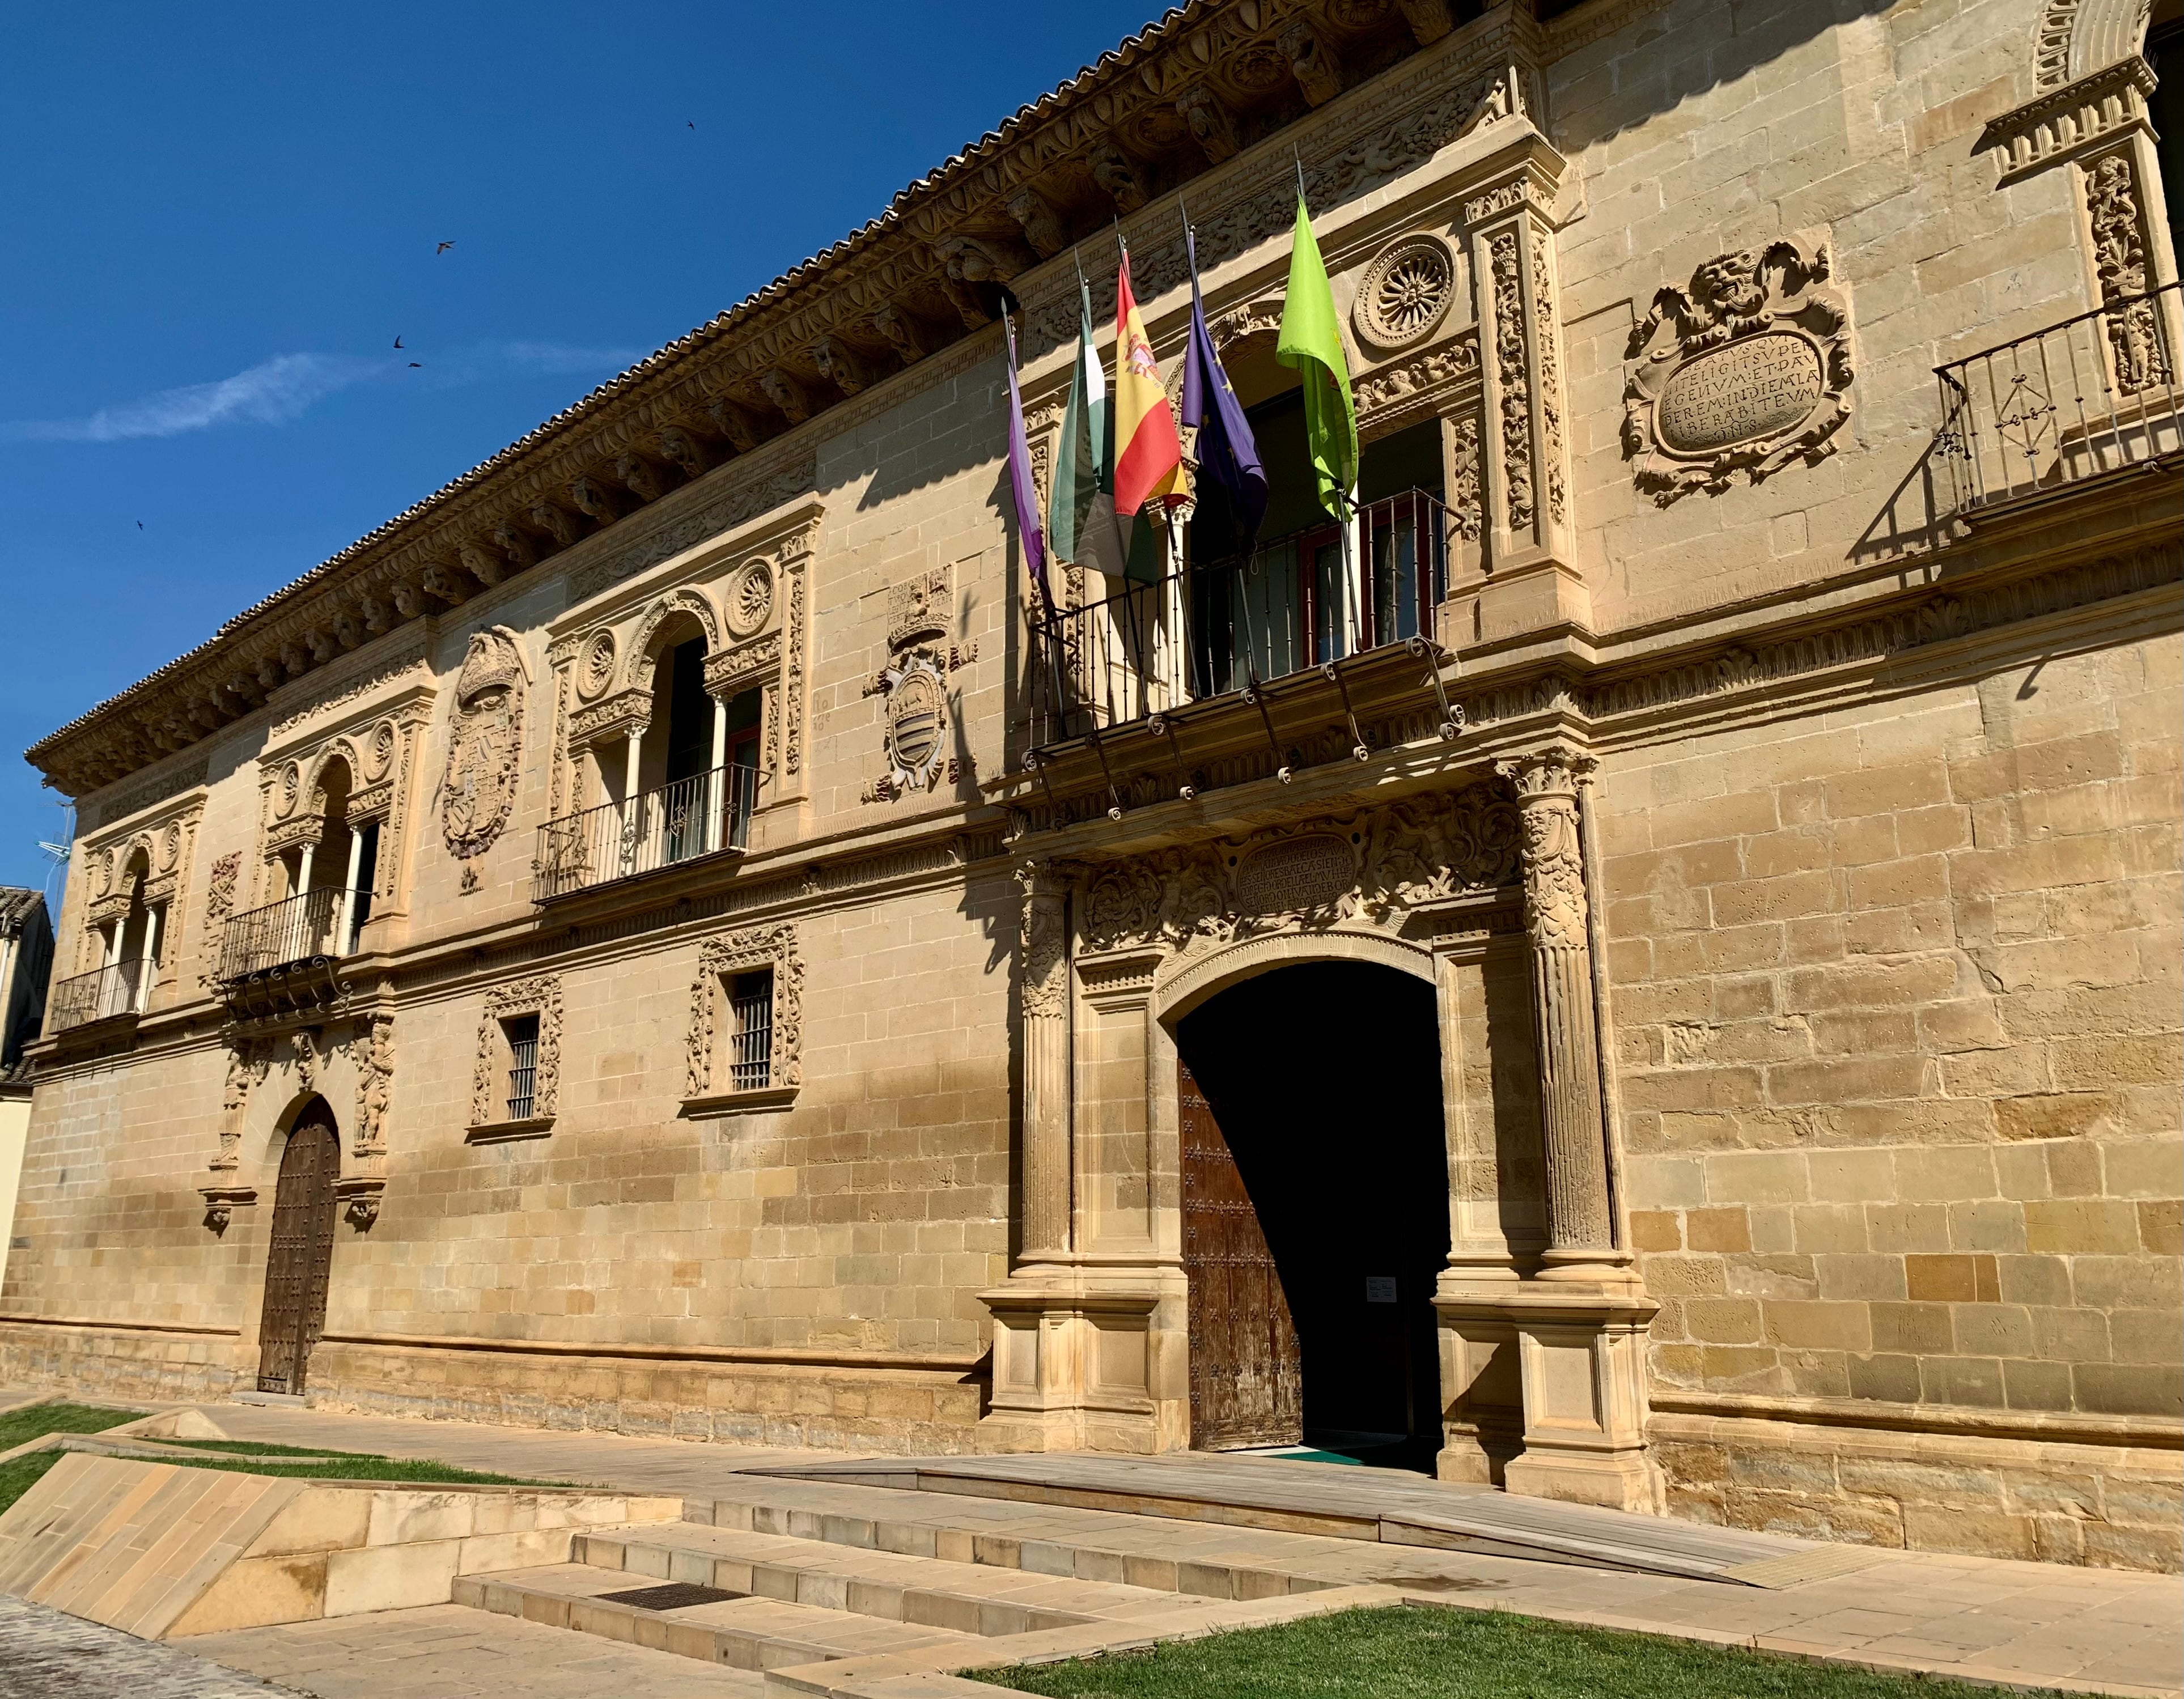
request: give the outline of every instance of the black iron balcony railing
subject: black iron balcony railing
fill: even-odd
[[[2177,339],[2184,287],[2173,283],[2126,298],[1938,368],[1942,419],[1936,456],[1948,470],[1953,515],[1967,516],[2024,498],[2052,494],[2116,472],[2175,467],[2184,451],[2184,428],[2180,426]]]
[[[118,962],[55,983],[51,992],[51,1029],[54,1034],[123,1013],[142,1012],[143,991],[148,990],[152,978],[146,961],[134,960]]]
[[[541,901],[718,852],[744,850],[756,799],[757,768],[733,764],[647,791],[627,801],[604,803],[548,822],[539,828],[538,852],[534,865],[534,899]]]
[[[268,905],[231,916],[225,924],[217,973],[221,981],[233,981],[298,961],[336,958],[355,953],[357,931],[368,914],[369,894],[330,886],[307,891]]]
[[[1156,582],[1134,583],[1084,606],[1053,613],[1040,620],[1033,658],[1030,742],[1036,748],[1134,721],[1417,637],[1433,638],[1433,611],[1446,592],[1449,515],[1438,499],[1415,490],[1359,509],[1351,537],[1334,524],[1263,543],[1247,557],[1192,565]]]

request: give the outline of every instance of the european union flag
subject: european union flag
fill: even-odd
[[[1186,222],[1186,242],[1192,287],[1192,309],[1180,409],[1182,426],[1196,429],[1195,457],[1201,476],[1212,480],[1226,493],[1234,518],[1241,553],[1250,553],[1268,506],[1268,483],[1245,410],[1217,354],[1205,315],[1195,262],[1195,236]]]

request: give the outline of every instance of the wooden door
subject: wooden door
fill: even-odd
[[[323,1099],[314,1099],[300,1113],[287,1140],[277,1181],[261,1324],[261,1358],[258,1390],[299,1395],[304,1390],[308,1355],[324,1328],[336,1217],[335,1183],[339,1173],[338,1137],[332,1111]]]
[[[1186,1065],[1178,1059],[1184,1258],[1188,1283],[1191,1444],[1195,1449],[1212,1451],[1297,1443],[1301,1440],[1301,1357],[1289,1304],[1256,1210],[1216,1117]]]

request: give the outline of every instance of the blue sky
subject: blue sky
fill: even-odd
[[[35,841],[59,836],[64,816],[18,752],[38,737],[207,637],[221,621],[505,444],[604,379],[866,221],[903,185],[1149,21],[1157,0],[1072,0],[1068,6],[987,8],[858,0],[804,5],[381,3],[367,7],[78,4],[13,11],[0,69],[0,155],[9,161],[9,192],[0,203],[0,883],[42,884],[48,867]]]

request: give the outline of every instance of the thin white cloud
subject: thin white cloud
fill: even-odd
[[[19,421],[0,426],[0,436],[21,440],[105,443],[171,437],[237,423],[280,425],[292,422],[325,397],[361,382],[407,380],[429,389],[443,389],[536,376],[580,376],[603,378],[632,365],[643,354],[626,350],[586,348],[532,342],[479,343],[424,358],[414,370],[406,357],[374,359],[307,353],[279,355],[220,381],[166,389],[75,419]]]
[[[284,423],[300,416],[315,402],[375,372],[376,363],[347,357],[299,354],[281,355],[222,380],[165,390],[75,420],[23,422],[8,426],[8,434],[24,438],[102,443],[174,436],[232,422]]]

